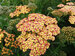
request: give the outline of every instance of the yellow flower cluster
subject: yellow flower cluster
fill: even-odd
[[[12,13],[10,13],[11,18],[15,17],[13,16],[19,16],[21,13],[26,14],[24,13],[29,13],[30,11],[30,7],[29,9],[27,5],[23,5],[25,6],[16,6],[16,10]]]
[[[47,42],[47,40],[51,40],[54,41],[55,39],[55,37],[53,37],[60,33],[60,29],[57,25],[57,23],[56,18],[51,18],[53,17],[46,16],[42,14],[36,13],[31,13],[33,14],[29,14],[28,17],[29,18],[25,18],[20,21],[16,26],[18,31],[21,31],[23,33],[19,36],[18,36],[16,40],[21,44],[19,46],[22,51],[23,49],[23,52],[27,51],[27,49],[31,49],[30,56],[38,56],[45,53],[46,51],[47,48],[48,50],[50,43]]]
[[[1,41],[4,36],[3,31],[2,33],[2,29],[0,29],[0,44],[1,42]]]
[[[72,24],[75,24],[75,16],[70,16],[69,18],[69,22]]]
[[[2,49],[2,53],[0,54],[4,55],[8,55],[12,54],[13,56],[13,54],[12,50],[6,49],[8,48],[3,47]]]
[[[21,34],[17,39],[17,41],[21,43],[20,45],[20,49],[24,51],[22,52],[26,52],[28,50],[26,49],[31,49],[30,54],[30,56],[37,56],[45,53],[46,51],[46,49],[48,49],[50,44],[44,39],[40,36],[38,34],[37,36],[34,34],[29,33],[25,35]]]

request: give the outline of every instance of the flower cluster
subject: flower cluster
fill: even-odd
[[[75,24],[75,5],[74,7],[75,4],[71,2],[67,2],[69,3],[66,3],[66,5],[60,4],[56,6],[59,7],[63,7],[57,10],[55,10],[51,12],[52,14],[52,15],[61,17],[62,15],[67,16],[65,15],[70,15],[69,18],[69,20],[68,20],[71,24]]]
[[[59,17],[63,16],[63,12],[58,10],[55,10],[51,12],[53,16],[58,16]]]
[[[4,36],[3,31],[2,33],[2,29],[0,29],[0,44],[1,42],[1,41]]]
[[[75,11],[74,8],[75,10],[75,6],[70,6],[66,5],[62,8],[57,10],[59,10],[60,11],[69,13],[69,12]],[[74,13],[75,13],[75,12],[74,12]]]
[[[32,10],[33,8],[35,10],[37,7],[38,6],[34,3],[30,3],[32,2],[28,3],[28,7]]]
[[[19,43],[16,41],[15,41],[11,43],[11,47],[18,48],[18,47],[20,43]]]
[[[29,13],[30,11],[30,7],[29,9],[27,5],[23,5],[25,6],[16,6],[16,10],[12,13],[10,13],[11,18],[15,17],[13,16],[19,16],[21,13],[26,14],[24,13]]]
[[[69,2],[69,3],[66,3],[67,5],[64,5],[63,8],[57,10],[68,13],[71,12],[71,14],[75,14],[75,6],[72,6],[75,3]],[[68,4],[70,4],[68,5]],[[70,5],[70,6],[69,6]]]
[[[12,55],[10,54],[14,55],[13,54],[12,50],[8,49],[4,47],[2,49],[2,53],[0,54],[5,55]]]
[[[15,18],[17,19],[11,19],[9,22],[7,29],[9,32],[9,30],[13,30],[16,23],[17,24],[20,20],[20,18]]]
[[[15,35],[7,33],[5,30],[1,31],[3,29],[0,29],[0,42],[1,44],[1,39],[4,38],[5,46],[7,46],[8,47],[12,42],[13,44],[14,40]],[[6,36],[5,37],[5,35],[6,35]]]
[[[14,37],[15,35],[7,33],[5,30],[4,32],[7,36],[7,38],[6,36],[4,40],[5,42],[5,46],[9,47],[8,46],[13,42],[14,42]]]
[[[64,33],[65,33],[65,35],[73,37],[75,37],[75,28],[70,26],[66,27],[63,27],[61,31]]]
[[[72,6],[73,5],[75,5],[73,2],[69,2],[65,4]]]
[[[53,17],[46,16],[42,14],[36,13],[31,13],[33,14],[29,14],[28,17],[29,18],[25,18],[20,21],[16,26],[18,31],[21,31],[23,33],[19,36],[18,36],[16,40],[21,44],[19,46],[22,51],[23,49],[23,52],[27,51],[27,49],[31,49],[30,56],[37,56],[45,53],[46,49],[48,49],[50,44],[50,43],[47,42],[47,40],[51,40],[54,41],[55,39],[55,37],[53,37],[60,33],[60,29],[57,25],[57,23],[56,18],[51,18]]]
[[[72,43],[74,40],[75,42],[75,37],[74,39],[75,35],[75,28],[70,26],[66,27],[64,27],[60,30],[63,32],[59,34],[59,39],[65,41]]]
[[[60,4],[56,6],[59,7],[61,7],[59,8],[66,6],[64,4]]]
[[[75,24],[75,16],[70,16],[68,21],[72,24]]]
[[[18,45],[17,41],[14,40],[15,35],[14,34],[10,34],[4,30],[2,32],[2,29],[0,29],[0,43],[3,47],[2,48],[2,53],[1,51],[2,55],[8,55],[6,54],[10,55],[11,52],[13,54],[11,50],[10,49],[6,49],[9,47],[13,47],[17,48],[19,44]],[[4,43],[2,43],[3,40]],[[5,48],[6,46],[7,48]],[[3,39],[2,40],[2,38],[3,38]]]

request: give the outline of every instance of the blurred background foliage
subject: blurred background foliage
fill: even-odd
[[[51,44],[50,48],[48,49],[44,55],[40,55],[43,56],[75,56],[75,52],[74,54],[75,50],[75,28],[74,31],[71,27],[75,27],[75,25],[71,25],[68,21],[69,15],[60,17],[61,16],[56,16],[51,14],[51,12],[55,9],[57,9],[57,5],[61,3],[65,3],[64,4],[67,2],[61,2],[63,1],[67,1],[65,0],[0,0],[0,26],[2,29],[7,31],[7,32],[15,34],[17,36],[18,36],[20,32],[17,32],[15,25],[22,19],[25,17],[27,17],[28,14],[24,15],[20,15],[19,17],[14,17],[12,20],[9,15],[9,13],[14,11],[16,6],[22,5],[26,5],[30,6],[30,8],[34,9],[29,13],[39,13],[44,14],[49,16],[54,17],[57,19],[59,27],[61,28],[61,32],[57,37],[56,35],[56,40],[53,42],[49,41]],[[28,51],[24,53],[18,49],[14,50],[14,52],[15,54],[12,56],[28,56],[29,52],[29,49]],[[68,31],[64,31],[69,33],[67,34],[73,34],[70,32],[73,32],[74,36],[69,36],[72,38],[74,38],[74,41],[70,43],[70,40],[66,40],[65,36],[66,37],[67,37],[66,33],[63,33],[63,29],[65,29]],[[66,29],[67,25],[68,26],[72,26],[70,27],[69,28],[69,30]],[[70,0],[73,2],[75,2],[75,0]]]

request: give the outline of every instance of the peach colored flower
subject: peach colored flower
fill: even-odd
[[[64,4],[60,4],[56,6],[59,7],[61,7],[59,8],[66,6]]]
[[[67,3],[66,4],[71,6],[75,4],[73,2],[69,2]]]

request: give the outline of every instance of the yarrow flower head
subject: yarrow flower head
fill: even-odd
[[[68,21],[72,24],[75,24],[75,16],[70,16]]]
[[[32,9],[36,9],[37,7],[38,6],[34,3],[30,3],[32,2],[28,3],[28,7],[32,10]]]
[[[71,6],[75,4],[71,2],[67,2],[69,3],[65,3],[68,5],[64,5],[64,7],[57,10],[63,12],[64,17],[66,15],[70,15],[69,18],[69,20],[68,20],[71,24],[75,24],[75,6]],[[59,15],[57,14],[56,14],[57,16]],[[55,12],[54,13],[55,15]]]
[[[55,10],[51,12],[53,16],[58,16],[59,17],[63,16],[63,12],[58,10]]]
[[[13,16],[19,16],[21,13],[26,14],[24,13],[29,13],[30,11],[30,7],[29,9],[27,5],[23,5],[25,6],[16,6],[16,10],[12,13],[10,13],[11,18],[15,17]]]
[[[66,12],[69,14],[69,12],[73,12],[70,14],[75,14],[75,6],[68,5],[64,5],[64,7],[60,9],[58,9],[59,11]],[[65,3],[68,4],[73,2],[68,2],[70,3]]]
[[[66,6],[64,4],[60,4],[56,6],[59,7],[61,7],[59,8]]]
[[[73,5],[75,5],[73,2],[69,2],[65,4],[72,6]]]
[[[22,51],[23,49],[23,52],[25,52],[29,49],[31,49],[30,54],[30,56],[38,56],[45,53],[46,51],[46,49],[48,49],[50,45],[49,41],[48,43],[47,40],[51,40],[54,41],[55,39],[55,37],[53,37],[60,33],[60,29],[57,25],[57,23],[56,18],[51,18],[53,17],[46,16],[42,14],[36,13],[31,13],[33,14],[29,14],[28,17],[29,18],[25,18],[20,21],[16,26],[17,30],[22,32],[20,36],[18,36],[16,40],[21,44],[19,46]]]
[[[70,26],[66,27],[64,27],[60,30],[62,31],[58,36],[61,42],[61,40],[63,40],[66,42],[71,43],[75,41],[75,37],[74,39],[75,35],[75,28]],[[63,42],[64,41],[62,41],[62,42]]]
[[[15,35],[14,34],[10,34],[4,30],[2,32],[2,29],[0,29],[0,43],[1,45],[3,40],[5,43],[3,43],[2,52],[1,51],[2,56],[7,55],[14,54],[11,52],[13,51],[7,48],[10,47],[8,46],[13,47],[17,48],[19,43],[16,43],[18,42],[14,40]]]
[[[4,36],[3,31],[2,33],[2,29],[0,29],[0,43],[3,41],[1,41]]]
[[[13,54],[12,50],[8,49],[4,47],[2,49],[2,53],[0,54],[5,55],[12,55],[10,54],[14,55]]]

